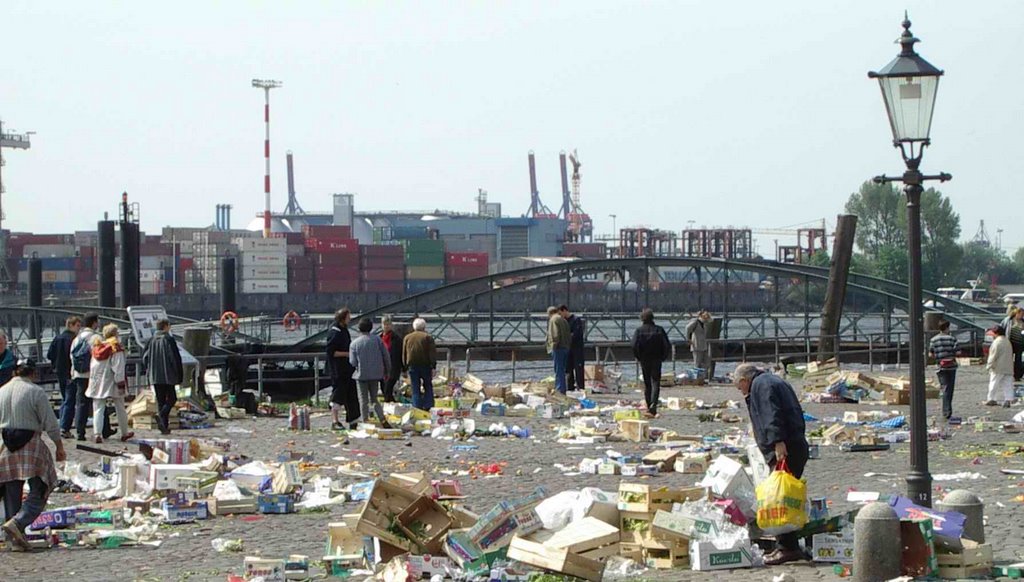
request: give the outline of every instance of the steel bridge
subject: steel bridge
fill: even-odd
[[[415,316],[425,318],[440,343],[453,347],[520,346],[542,342],[547,329],[543,306],[565,303],[587,320],[588,344],[616,344],[628,340],[641,309],[650,305],[674,342],[685,342],[684,327],[698,309],[710,309],[721,322],[720,341],[760,341],[806,346],[808,353],[817,340],[828,269],[766,261],[751,261],[679,257],[651,257],[643,258],[578,260],[509,271],[456,283],[427,292],[378,303],[358,316],[375,317],[388,313],[405,322]],[[907,286],[902,283],[851,273],[838,339],[847,344],[901,345],[907,339]],[[244,317],[239,332],[231,337],[216,337],[213,353],[234,352],[239,344],[273,344],[290,353],[309,351],[324,341],[331,314],[303,313],[300,330],[284,331],[280,313]],[[88,309],[127,328],[127,315],[123,309],[77,305],[34,308],[0,306],[0,326],[18,347],[45,354],[44,346],[63,326],[64,318]],[[926,297],[937,302],[936,310],[953,323],[963,338],[973,343],[1002,316],[971,304],[925,292]],[[216,322],[171,316],[175,331],[192,326],[216,326]],[[510,297],[524,307],[520,310],[507,309]]]

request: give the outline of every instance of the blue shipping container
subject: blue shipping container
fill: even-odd
[[[53,292],[68,293],[73,293],[77,288],[77,284],[74,282],[63,282],[61,283],[48,283],[44,284],[44,287],[48,286]]]
[[[408,293],[420,293],[432,290],[445,285],[445,280],[406,280],[406,289]]]
[[[68,257],[66,258],[40,258],[43,271],[50,271],[75,270],[75,257]],[[18,267],[19,271],[28,271],[29,259],[21,258],[18,262]]]

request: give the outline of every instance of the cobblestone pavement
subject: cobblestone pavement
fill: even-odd
[[[233,439],[236,451],[257,459],[272,459],[287,448],[314,451],[318,462],[330,464],[335,457],[356,458],[353,448],[375,453],[357,457],[365,470],[436,472],[478,461],[509,463],[504,475],[490,478],[460,478],[468,495],[467,506],[481,512],[503,498],[524,494],[541,484],[551,493],[589,485],[616,490],[619,476],[566,476],[552,465],[577,463],[581,458],[602,455],[596,445],[570,446],[553,443],[552,425],[568,421],[525,420],[536,436],[530,440],[478,439],[479,449],[472,453],[451,454],[448,441],[413,437],[410,447],[403,441],[352,440],[346,447],[329,431],[329,415],[313,419],[315,432],[296,435],[283,430],[286,419],[223,421],[210,430],[179,432],[179,436],[215,436]],[[228,573],[241,571],[242,557],[259,553],[268,558],[302,553],[316,559],[323,555],[326,525],[359,505],[351,502],[322,513],[264,516],[250,523],[236,518],[218,518],[196,524],[161,528],[165,540],[160,548],[103,550],[57,549],[31,554],[5,554],[0,560],[0,580],[74,580],[78,582],[109,580],[225,580]],[[973,427],[956,430],[952,440],[930,443],[931,471],[937,475],[968,471],[982,474],[982,480],[936,481],[937,491],[964,487],[982,496],[986,504],[987,536],[993,543],[997,560],[1024,560],[1024,504],[1013,499],[1024,493],[1024,480],[999,473],[1001,468],[1024,469],[1024,454],[998,455],[1010,443],[1024,441],[1024,435],[1009,435],[996,432],[975,433]],[[833,514],[846,508],[846,492],[853,489],[891,493],[905,490],[902,476],[909,467],[908,444],[898,444],[890,452],[846,453],[824,446],[819,460],[811,460],[806,471],[810,495],[830,498]],[[955,400],[955,413],[964,416],[989,416],[995,420],[1008,420],[1018,409],[989,408],[982,405],[987,377],[981,368],[961,369]],[[785,571],[801,581],[835,577],[830,566],[806,564],[781,568],[716,572],[713,577],[720,580],[768,580]],[[656,424],[686,434],[710,434],[732,428],[721,423],[698,423],[697,411],[665,411]],[[663,396],[690,396],[712,401],[739,397],[730,385],[699,388],[664,389]],[[900,408],[907,413],[909,407],[809,404],[805,410],[818,417],[841,416],[843,411]],[[698,572],[648,570],[639,580],[686,580],[712,577]],[[245,553],[217,553],[211,547],[211,540],[218,537],[244,539]],[[693,476],[668,472],[652,479],[660,485],[683,486],[693,482]],[[58,494],[51,501],[51,507],[91,501],[90,496]],[[613,447],[622,452],[643,452],[651,447],[629,443],[616,443]],[[225,432],[229,426],[254,431],[243,435]],[[83,453],[72,450],[71,459],[96,460]],[[939,401],[929,400],[929,414],[938,413]],[[866,473],[899,474],[867,477]],[[639,398],[638,393],[628,392],[624,397]]]

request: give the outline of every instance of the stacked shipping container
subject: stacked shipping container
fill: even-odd
[[[443,241],[424,239],[402,240],[406,270],[406,293],[421,293],[445,285],[445,253]]]
[[[288,293],[287,270],[287,239],[279,237],[273,238],[239,238],[234,241],[240,252],[240,261],[238,277],[240,284],[239,289],[241,293]]]
[[[360,256],[358,239],[351,239],[351,228],[346,226],[321,226],[305,225],[303,229],[304,241],[307,256],[311,258],[314,271],[314,291],[318,293],[356,293],[360,291]]]
[[[368,246],[361,246],[361,265],[362,281],[361,290],[365,292],[401,294],[405,292],[405,266],[404,249],[400,246],[383,246],[372,245]]]

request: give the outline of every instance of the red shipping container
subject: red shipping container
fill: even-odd
[[[454,266],[459,265],[482,265],[487,266],[489,262],[489,255],[486,253],[462,252],[446,253],[446,264]]]
[[[185,271],[193,269],[194,262],[193,258],[180,258],[179,263],[179,271]]]
[[[400,257],[404,258],[404,249],[402,246],[394,245],[361,245],[362,256],[367,257]]]
[[[312,267],[314,264],[314,257],[310,255],[309,256],[303,255],[305,256],[291,256],[287,257],[287,263],[289,268],[296,267],[306,267],[304,266]]]
[[[339,238],[348,239],[352,237],[350,226],[320,225],[302,225],[302,235],[306,238]]]
[[[299,245],[304,244],[303,242],[305,237],[302,233],[290,232],[284,232],[280,233],[272,233],[271,236],[273,238],[283,238],[286,240],[286,244],[295,245]]]
[[[365,269],[405,269],[405,261],[403,257],[367,257],[363,256],[360,265]]]
[[[335,281],[327,281],[317,280],[315,287],[317,293],[357,293],[360,289],[360,282],[357,280]]]
[[[79,292],[98,292],[98,281],[79,281],[75,284]]]
[[[304,281],[289,280],[289,293],[313,293],[315,286],[312,280]]]
[[[338,266],[321,266],[316,269],[315,276],[316,281],[329,280],[353,280],[358,282],[360,279],[360,273],[358,267]]]
[[[159,242],[159,237],[157,237],[157,242],[149,242],[141,243],[139,248],[140,256],[173,256],[173,246],[167,242],[167,244]]]
[[[311,268],[308,269],[289,269],[288,274],[288,281],[315,281],[314,270]]]
[[[489,275],[487,266],[467,265],[462,266],[450,266],[446,268],[446,279],[449,281],[460,281]]]
[[[335,252],[333,253],[316,253],[312,255],[314,266],[347,266],[358,270],[359,264],[358,255],[350,252]]]
[[[358,239],[342,238],[307,238],[304,243],[307,249],[321,253],[325,253],[343,251],[355,253],[358,258],[359,248]]]
[[[79,256],[85,258],[92,258],[95,254],[95,247],[89,246],[83,246],[78,249]]]
[[[405,294],[405,286],[403,282],[375,281],[363,281],[361,287],[362,291],[376,293],[386,293]]]
[[[69,244],[74,244],[74,235],[50,234],[12,233],[10,233],[9,240],[12,246],[15,242],[22,246],[27,245]]]
[[[362,272],[362,279],[368,281],[394,281],[403,282],[405,279],[405,270],[400,268],[398,269],[364,269]]]

